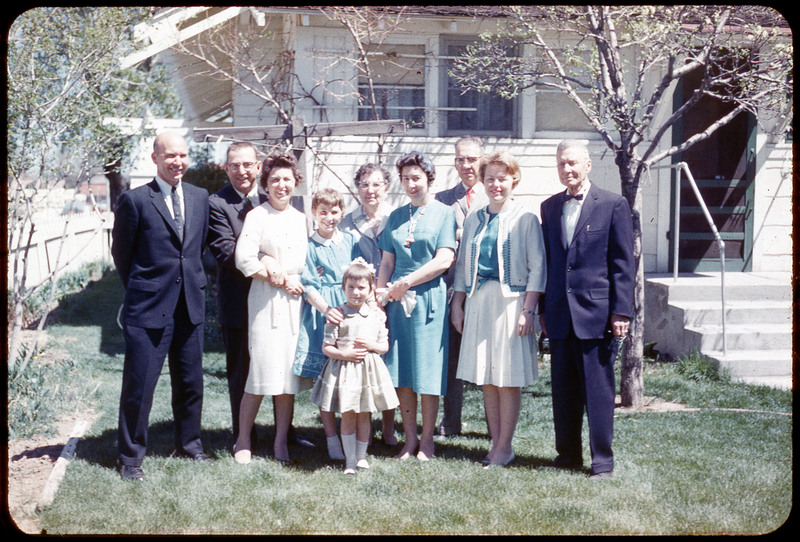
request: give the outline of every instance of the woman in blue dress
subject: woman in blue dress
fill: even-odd
[[[443,274],[454,262],[456,247],[456,218],[451,208],[435,200],[429,189],[435,178],[435,167],[422,153],[412,152],[400,158],[396,165],[403,188],[411,202],[391,212],[379,244],[382,254],[377,284],[380,296],[387,304],[386,309],[390,340],[390,346],[385,361],[397,389],[406,443],[396,457],[405,459],[416,453],[417,459],[425,461],[432,457],[435,450],[433,436],[440,395],[446,394],[448,334],[448,317],[447,294]],[[417,437],[417,394],[421,395],[422,435]]]

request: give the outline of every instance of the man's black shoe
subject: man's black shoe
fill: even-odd
[[[141,481],[145,479],[145,475],[144,472],[140,466],[121,465],[120,472],[122,479],[127,480],[132,480]]]
[[[212,462],[213,460],[208,457],[202,452],[192,454],[184,452],[176,452],[174,455],[177,457],[189,459],[196,461],[207,462]]]
[[[613,478],[613,471],[605,471],[607,472],[594,473],[589,476],[589,481],[602,481],[607,480]]]

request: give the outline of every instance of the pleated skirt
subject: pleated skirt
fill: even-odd
[[[500,284],[497,280],[490,280],[485,282],[465,301],[465,317],[456,378],[479,385],[492,385],[500,387],[523,387],[533,384],[538,375],[536,335],[532,333],[523,337],[517,334],[518,321],[524,305],[525,293],[510,298],[504,296]]]
[[[356,362],[328,359],[311,392],[310,400],[324,411],[335,412],[373,412],[389,410],[397,407],[399,403],[391,377],[382,359],[377,354],[369,353],[362,362]]]

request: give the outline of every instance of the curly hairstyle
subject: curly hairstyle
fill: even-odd
[[[423,154],[417,151],[411,151],[397,160],[396,165],[398,174],[402,176],[402,168],[410,166],[417,166],[421,168],[427,177],[429,186],[435,181],[435,167],[431,161]]]
[[[262,174],[260,179],[260,183],[263,188],[267,189],[267,181],[270,173],[273,169],[286,168],[291,170],[295,179],[295,187],[302,183],[303,178],[296,159],[293,154],[278,151],[274,151],[263,160],[262,167]]]
[[[388,185],[390,181],[390,174],[388,170],[378,164],[368,162],[360,166],[356,173],[355,172],[354,181],[357,188],[363,179],[378,171],[382,176],[384,180],[384,183]]]

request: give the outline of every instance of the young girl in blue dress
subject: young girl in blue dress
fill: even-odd
[[[354,474],[357,468],[369,468],[366,456],[370,433],[370,412],[393,410],[399,403],[391,377],[381,357],[389,348],[388,335],[384,313],[367,302],[374,295],[375,281],[375,269],[362,258],[356,258],[344,273],[342,286],[347,302],[339,308],[344,319],[337,325],[326,324],[322,351],[327,357],[327,361],[311,393],[311,401],[327,413],[341,412],[341,440],[345,458],[345,474]]]
[[[345,300],[342,284],[343,273],[352,260],[360,254],[356,237],[339,230],[338,226],[344,215],[344,201],[342,195],[332,189],[323,189],[314,194],[312,201],[312,215],[316,224],[316,229],[309,239],[305,267],[300,278],[306,302],[303,307],[301,325],[296,354],[291,373],[303,377],[318,378],[327,358],[322,351],[326,315],[331,308],[341,305]],[[344,456],[336,431],[335,414],[321,411],[320,415],[326,437],[328,453],[331,459],[342,460]]]

